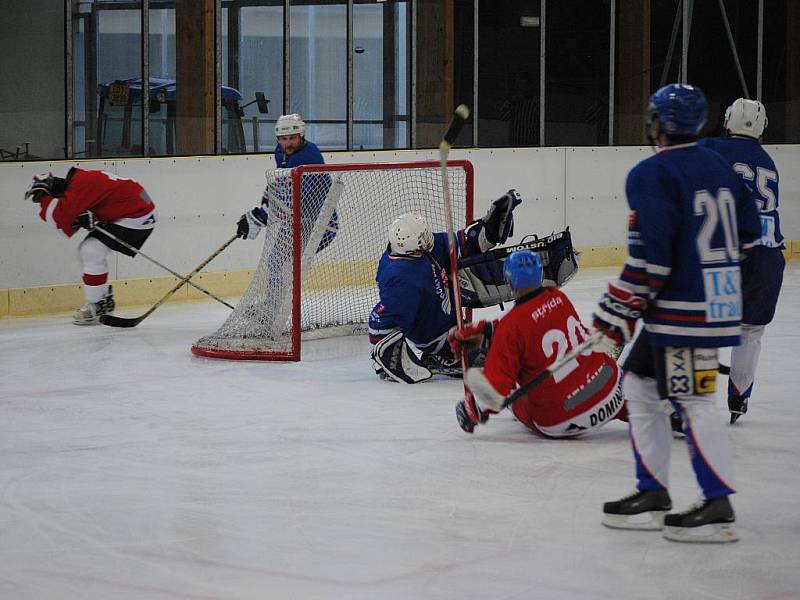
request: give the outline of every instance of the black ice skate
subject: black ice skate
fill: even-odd
[[[444,375],[456,378],[462,378],[463,375],[460,361],[455,359],[449,360],[443,358],[435,355],[422,354],[422,364],[434,375]]]
[[[684,512],[669,514],[664,517],[664,531],[663,536],[667,539],[682,542],[732,542],[739,539],[731,525],[735,520],[735,515],[728,497],[724,496],[719,498],[703,500]]]
[[[664,515],[672,508],[670,496],[667,490],[650,490],[639,490],[617,501],[607,502],[603,505],[603,518],[602,523],[606,526],[611,528],[645,530],[663,530]]]
[[[748,404],[748,398],[738,395],[728,396],[728,403],[730,414],[730,425],[734,424],[739,418],[747,412]]]
[[[685,438],[685,434],[683,428],[683,420],[680,414],[676,410],[670,414],[670,423],[673,437],[677,439]]]

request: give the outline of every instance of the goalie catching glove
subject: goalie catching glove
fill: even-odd
[[[599,301],[597,309],[593,316],[593,324],[595,328],[602,331],[604,335],[599,345],[608,354],[613,356],[612,352],[630,341],[636,329],[636,323],[648,306],[645,299],[612,283],[608,283],[608,290]]]
[[[513,235],[513,209],[523,201],[521,196],[516,190],[512,189],[493,202],[485,216],[467,227],[464,232],[468,239],[477,239],[477,246],[484,252],[505,241]]]

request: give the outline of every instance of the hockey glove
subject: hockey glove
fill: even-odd
[[[260,231],[266,224],[265,215],[259,207],[257,207],[242,215],[237,223],[237,236],[242,239],[255,239],[258,235]]]
[[[467,392],[466,398],[458,402],[456,406],[456,414],[458,422],[463,431],[469,433],[473,433],[476,426],[480,424],[484,424],[488,421],[490,412],[481,410],[472,393]]]
[[[481,346],[486,339],[491,339],[493,328],[493,322],[482,320],[477,322],[464,325],[461,329],[453,327],[448,334],[447,340],[454,357],[460,360],[463,352],[465,351],[469,352]]]
[[[599,301],[597,309],[593,316],[593,324],[595,328],[601,330],[616,346],[622,346],[630,341],[635,331],[637,321],[642,315],[647,306],[646,300],[623,288],[617,286],[613,283],[608,283],[608,290]]]
[[[89,230],[93,230],[97,222],[97,221],[93,214],[89,211],[85,211],[76,218],[72,224],[72,227],[76,229],[83,228]]]
[[[486,215],[482,219],[485,225],[485,231],[486,239],[493,245],[504,243],[507,239],[513,235],[513,210],[523,201],[521,196],[516,190],[511,189],[503,196],[492,203]]]
[[[34,203],[39,203],[42,194],[52,195],[51,192],[54,178],[52,173],[44,173],[33,176],[31,183],[25,193],[24,197],[26,200],[30,198]]]

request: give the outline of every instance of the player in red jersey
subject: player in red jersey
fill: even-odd
[[[588,338],[590,333],[582,323],[570,299],[557,287],[542,287],[543,267],[539,256],[527,249],[512,254],[505,262],[504,277],[516,294],[515,306],[504,318],[494,321],[482,321],[452,330],[448,339],[457,354],[491,338],[489,351],[483,368],[472,368],[467,371],[465,381],[472,394],[457,404],[457,415],[462,429],[471,433],[475,426],[488,420],[488,416],[502,409],[504,399],[517,387],[531,380],[551,364]],[[618,383],[619,371],[615,360],[604,353],[587,349],[510,407],[516,418],[530,429],[547,437],[573,437],[601,426],[620,415],[623,403]]]
[[[108,257],[113,250],[134,257],[134,252],[94,229],[95,223],[102,222],[104,229],[139,250],[152,232],[157,217],[154,204],[142,186],[134,180],[119,177],[103,171],[85,170],[72,167],[65,178],[55,177],[50,173],[34,176],[24,197],[40,205],[40,218],[70,238],[81,228],[89,229],[89,233],[79,246],[78,251],[83,270],[83,281],[87,302],[74,313],[73,322],[78,325],[97,324],[100,315],[110,313],[114,308],[113,292],[108,282]]]

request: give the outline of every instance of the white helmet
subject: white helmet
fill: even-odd
[[[726,111],[724,124],[723,128],[732,134],[748,136],[756,139],[760,138],[768,122],[764,105],[759,101],[742,98],[738,98]]]
[[[433,246],[433,236],[427,223],[422,216],[412,213],[407,213],[399,216],[389,227],[389,241],[391,254],[406,255],[417,252],[426,252],[431,250]]]
[[[305,130],[305,124],[298,113],[292,113],[294,114],[283,115],[278,118],[275,127],[275,133],[276,137],[299,134],[304,136]]]

